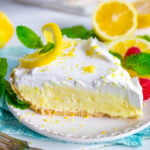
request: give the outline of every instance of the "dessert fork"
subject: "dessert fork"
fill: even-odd
[[[43,150],[38,148],[33,148],[28,145],[28,142],[21,140],[15,138],[1,132],[0,133],[0,150],[26,150],[24,149],[29,150]]]

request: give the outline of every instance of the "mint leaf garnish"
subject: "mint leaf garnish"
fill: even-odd
[[[19,100],[17,96],[12,89],[11,86],[7,80],[6,82],[6,87],[5,98],[9,105],[13,105],[14,107],[22,109],[26,109],[30,107],[30,106],[27,102]]]
[[[150,35],[142,35],[138,36],[138,37],[148,41],[150,42]]]
[[[122,63],[123,59],[122,57],[119,53],[115,52],[114,52],[110,50],[109,53],[118,58],[118,60],[119,58]]]
[[[33,31],[29,28],[24,26],[17,26],[16,31],[18,38],[22,43],[23,44],[27,47],[29,48],[33,48],[34,49],[43,47],[43,44],[39,36]]]
[[[126,58],[124,62],[124,67],[129,68],[127,69],[131,69],[133,70],[140,75],[150,75],[150,54],[148,53],[138,53],[140,54],[132,55],[131,55],[127,57]]]
[[[2,97],[5,92],[5,79],[4,79],[6,75],[7,71],[8,64],[7,63],[7,59],[5,58],[0,58],[0,99]]]
[[[87,31],[89,32],[88,33],[89,37],[87,38],[92,37],[97,37],[98,38],[94,30],[92,29]],[[100,39],[99,38],[99,40],[100,40]]]
[[[29,108],[30,105],[27,103],[23,101],[20,101],[19,99],[8,94],[8,92],[6,92],[5,95],[5,99],[9,105],[13,105],[15,108],[19,108],[24,110],[25,109]],[[17,101],[12,100],[14,99]]]
[[[88,30],[83,26],[72,26],[74,27],[64,28],[62,30],[62,34],[68,36],[66,37],[75,38],[87,39],[91,37],[95,37],[96,36],[93,30]]]
[[[10,84],[6,79],[5,81],[5,78],[7,71],[8,66],[7,61],[7,59],[5,58],[0,58],[0,99],[4,94],[5,99],[7,100],[8,104],[13,105],[13,106],[18,108],[23,109],[29,108],[29,104],[26,102],[19,100],[17,96],[13,91]]]
[[[8,65],[7,62],[6,58],[0,58],[0,78],[4,78],[6,76],[7,70]]]
[[[0,78],[0,99],[2,97],[5,92],[5,82],[6,84],[5,79],[1,78]]]
[[[48,52],[53,51],[54,46],[55,47],[54,43],[48,42],[50,43],[48,43],[43,47],[39,53],[41,54],[44,53]]]

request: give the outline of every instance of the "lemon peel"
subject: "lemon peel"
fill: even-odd
[[[56,45],[55,46],[52,52],[51,51],[49,52],[40,54],[40,50],[42,49],[39,49],[35,52],[31,54],[29,54],[24,57],[20,60],[21,66],[21,67],[31,69],[31,68],[40,67],[48,64],[55,60],[57,57],[61,55],[62,45],[63,41],[62,43],[62,35],[61,30],[57,24],[53,23],[47,23],[49,24],[45,24],[42,28],[42,32],[46,41],[46,43],[51,42],[52,42]]]

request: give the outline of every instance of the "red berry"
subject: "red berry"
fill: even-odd
[[[137,47],[132,47],[128,49],[126,53],[124,58],[126,58],[126,57],[131,55],[140,53],[142,51]]]
[[[150,98],[150,79],[139,78],[140,83],[142,87],[143,97],[144,100],[148,100],[146,99]]]

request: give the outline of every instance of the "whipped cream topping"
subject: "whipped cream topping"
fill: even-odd
[[[63,54],[50,64],[42,67],[38,67],[31,69],[24,69],[19,66],[14,69],[15,80],[15,84],[18,88],[21,86],[40,87],[41,89],[44,83],[51,85],[55,84],[60,85],[66,85],[74,87],[83,88],[91,90],[115,94],[123,97],[128,99],[131,105],[142,109],[142,90],[137,78],[131,78],[126,70],[122,68],[121,63],[120,65],[120,60],[110,54],[104,45],[96,39],[91,38],[87,40],[75,39],[70,39],[64,36],[64,40],[66,44],[63,49]]]

